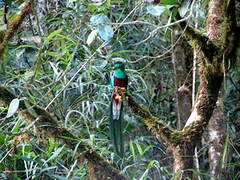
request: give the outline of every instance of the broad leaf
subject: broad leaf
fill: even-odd
[[[20,100],[17,98],[16,98],[12,100],[10,104],[8,110],[6,118],[7,116],[7,118],[12,116],[18,109]]]
[[[147,12],[155,16],[160,16],[165,10],[164,6],[157,6],[149,5],[151,6],[147,6]]]
[[[147,6],[147,12],[152,15],[155,16],[160,16],[165,10],[169,9],[175,5],[158,6],[160,5],[153,6],[155,5],[149,5],[151,6]]]
[[[102,14],[96,14],[98,15],[93,15],[90,19],[90,23],[93,25],[98,25],[112,22],[110,20],[106,15]]]
[[[1,9],[4,5],[4,4],[3,0],[0,0],[0,7]]]
[[[185,16],[190,9],[191,1],[187,0],[185,2],[184,0],[182,4],[181,5],[181,6],[178,11],[179,11],[180,16],[183,17]]]
[[[3,24],[5,25],[0,25],[0,31],[4,31],[7,30],[7,24]]]
[[[114,33],[113,28],[109,25],[100,25],[98,29],[99,36],[104,40],[107,41],[111,39],[113,37]]]

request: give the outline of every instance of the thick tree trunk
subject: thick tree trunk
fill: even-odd
[[[214,109],[213,115],[209,123],[209,129],[208,127],[209,135],[209,143],[210,141],[209,150],[209,159],[210,169],[210,173],[212,176],[211,180],[226,179],[226,173],[224,176],[222,167],[223,159],[224,144],[226,137],[226,119],[224,111],[223,104],[219,104],[215,110]]]
[[[212,0],[209,5],[208,28],[209,38],[190,27],[185,28],[187,25],[185,21],[180,23],[181,28],[185,30],[184,34],[189,40],[192,47],[196,50],[199,63],[199,77],[200,83],[198,89],[196,101],[190,116],[185,126],[181,131],[173,130],[162,121],[155,117],[143,106],[138,105],[134,100],[134,98],[125,91],[120,88],[117,90],[118,92],[128,104],[134,113],[142,117],[144,122],[155,136],[160,140],[164,140],[173,152],[174,160],[173,168],[176,173],[180,172],[179,176],[175,179],[182,180],[188,178],[192,179],[192,172],[187,169],[195,169],[193,161],[194,157],[194,151],[196,146],[200,140],[204,131],[208,125],[217,101],[224,75],[226,62],[233,52],[235,44],[235,29],[234,0]],[[214,32],[215,28],[217,28],[217,34]]]
[[[200,84],[198,88],[197,98],[192,112],[183,130],[183,137],[179,143],[173,148],[173,152],[175,160],[174,166],[174,170],[183,170],[187,168],[194,168],[192,162],[188,160],[190,156],[193,157],[193,150],[195,147],[204,130],[208,124],[215,106],[221,85],[223,81],[225,60],[230,57],[234,48],[234,25],[235,27],[234,16],[234,1],[216,0],[212,0],[209,5],[209,11],[207,23],[208,27],[207,29],[209,37],[200,36],[189,27],[185,33],[185,35],[189,37],[192,45],[198,53],[198,57],[200,66],[199,70]],[[193,178],[191,172],[184,171],[179,179],[183,179],[187,177]],[[221,48],[226,47],[224,50]],[[177,153],[175,152],[178,147]]]

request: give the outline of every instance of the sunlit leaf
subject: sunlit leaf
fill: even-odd
[[[7,24],[3,24],[5,25],[0,25],[0,31],[4,31],[7,30]]]
[[[99,36],[104,40],[107,41],[111,39],[113,37],[114,33],[113,28],[109,25],[100,25],[98,29]]]
[[[180,8],[178,10],[181,17],[184,17],[187,13],[188,12],[190,11],[190,7],[191,1],[183,1]]]
[[[11,115],[15,115],[14,114],[18,109],[20,100],[17,98],[16,98],[12,100],[10,104],[8,110],[6,118],[7,116],[7,118],[13,116]]]
[[[147,167],[148,169],[153,168],[156,164],[156,166],[160,166],[159,162],[157,160],[154,160],[150,161]]]
[[[136,143],[136,146],[140,155],[142,156],[143,155],[143,151],[141,145],[138,143]]]
[[[87,45],[90,45],[93,41],[97,35],[98,34],[98,30],[96,29],[97,30],[93,30],[89,35],[87,39]]]
[[[152,15],[156,16],[160,16],[165,10],[164,6],[157,6],[149,5],[151,6],[147,6],[147,12],[151,14]]]
[[[96,14],[98,15],[93,15],[90,19],[90,23],[93,25],[97,25],[101,24],[110,23],[111,21],[110,20],[106,15],[102,14]]]
[[[153,6],[155,5],[150,5],[148,6],[147,7],[147,12],[152,15],[155,16],[159,16],[166,10],[172,7],[173,7],[173,5],[169,5],[163,6],[157,5]]]

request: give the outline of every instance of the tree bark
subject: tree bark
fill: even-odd
[[[224,162],[223,158],[224,144],[226,137],[226,119],[224,111],[223,104],[219,104],[216,108],[213,113],[213,115],[209,123],[208,131],[209,131],[209,154],[210,174],[212,175],[211,180],[225,179],[227,178],[223,171],[222,166]]]
[[[118,95],[119,94],[125,98],[123,98],[128,104],[133,112],[142,117],[144,122],[155,136],[159,139],[163,139],[173,151],[174,159],[174,172],[180,172],[178,179],[192,178],[192,172],[186,171],[186,169],[194,169],[193,158],[195,148],[208,124],[211,117],[217,101],[220,88],[223,81],[225,70],[226,60],[231,57],[235,48],[235,24],[236,26],[234,10],[234,0],[211,0],[209,7],[209,11],[207,23],[208,31],[209,36],[203,35],[190,27],[187,27],[183,34],[190,40],[190,45],[196,50],[199,62],[199,72],[200,84],[198,88],[196,101],[190,116],[187,121],[187,122],[182,131],[174,131],[157,118],[153,117],[149,111],[136,103],[130,95],[123,90],[119,89]],[[181,22],[180,25],[184,30],[186,26],[186,22]]]

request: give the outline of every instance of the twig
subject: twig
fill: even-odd
[[[111,41],[105,41],[105,42],[101,44],[89,58],[85,60],[85,61],[77,71],[68,82],[59,92],[49,103],[45,108],[46,111],[49,107],[61,94],[70,84],[75,78],[82,70],[91,60],[97,53],[102,48],[106,46]],[[124,19],[119,25],[116,29],[115,32],[119,29],[128,18],[135,10],[140,5],[137,5]]]

